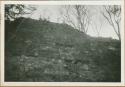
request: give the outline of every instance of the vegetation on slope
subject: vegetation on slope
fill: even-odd
[[[66,24],[62,24],[54,23],[44,20],[35,20],[27,18],[20,18],[13,21],[15,22],[10,22],[6,21],[5,25],[6,29],[5,34],[6,37],[5,42],[5,81],[30,81],[51,82],[72,82],[119,82],[121,78],[120,77],[120,59],[121,61],[120,50],[121,50],[120,43],[119,41],[108,38],[97,38],[91,37],[81,32]]]

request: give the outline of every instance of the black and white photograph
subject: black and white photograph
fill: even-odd
[[[3,55],[4,57],[2,63],[4,67],[3,71],[4,75],[4,82],[63,82],[67,82],[71,83],[78,82],[87,82],[92,83],[96,82],[109,83],[122,83],[122,73],[124,56],[123,52],[124,46],[122,45],[124,37],[122,16],[123,8],[120,2],[113,4],[85,4],[82,1],[75,4],[71,1],[60,4],[57,0],[55,4],[45,4],[50,2],[49,1],[44,4],[40,4],[42,1],[37,2],[38,4],[34,3],[30,4],[30,2],[25,3],[25,0],[24,3],[13,3],[15,2],[8,3],[4,3],[2,18],[3,22],[3,34],[4,40],[2,49],[4,49]]]

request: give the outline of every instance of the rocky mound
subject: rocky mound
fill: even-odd
[[[18,19],[13,22],[6,22],[5,27],[6,25],[6,29],[5,33],[6,37],[5,44],[5,81],[23,81],[56,82],[119,82],[121,78],[120,77],[120,62],[121,58],[120,53],[120,43],[119,41],[108,38],[97,38],[91,37],[81,32],[66,24],[62,24],[54,23],[44,20],[36,20],[25,18],[21,18],[19,19]]]

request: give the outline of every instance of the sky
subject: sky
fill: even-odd
[[[100,12],[102,9],[101,10],[102,6],[96,5],[89,5],[87,6],[90,13],[90,14],[92,21],[92,26],[89,26],[88,34],[91,36],[97,37],[98,36],[96,32],[95,31],[95,26],[97,26],[98,30],[102,24],[102,26],[100,31],[100,35],[99,36],[103,37],[107,37],[111,38],[118,39],[117,35],[115,33],[111,25],[109,25],[109,24],[105,18],[104,18]],[[62,23],[62,17],[60,12],[62,8],[62,6],[60,5],[39,5],[35,6],[36,8],[36,9],[33,13],[28,16],[29,17],[33,18],[34,19],[39,19],[40,17],[42,18],[46,18],[50,20],[51,22]]]

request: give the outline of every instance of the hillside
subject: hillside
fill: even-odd
[[[18,19],[13,22],[6,22],[5,25],[6,28],[5,33],[6,37],[5,44],[5,81],[24,81],[57,82],[61,82],[59,81],[66,82],[115,82],[119,82],[121,78],[120,77],[120,62],[121,58],[120,53],[120,43],[119,41],[107,38],[95,38],[87,35],[82,32],[81,32],[66,24],[60,24],[51,22],[44,20],[37,20],[26,18],[21,18],[19,19]]]

